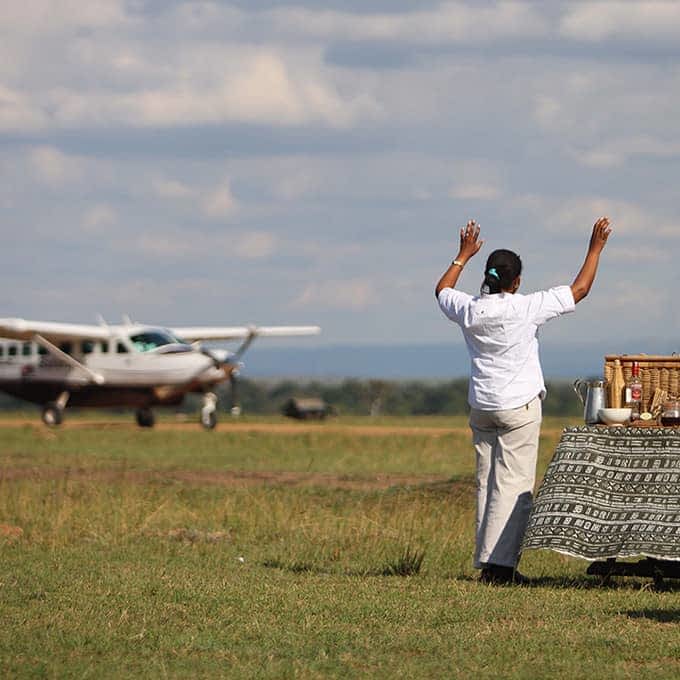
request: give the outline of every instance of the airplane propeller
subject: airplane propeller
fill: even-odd
[[[238,379],[240,375],[240,370],[242,363],[237,359],[244,351],[240,351],[235,353],[223,349],[207,348],[198,343],[194,343],[202,354],[210,358],[213,362],[214,367],[222,370],[229,371],[230,395],[230,411],[232,415],[237,416],[241,414],[241,407],[239,401],[239,394]],[[239,350],[243,350],[242,346]]]

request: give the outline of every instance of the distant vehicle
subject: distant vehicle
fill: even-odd
[[[316,398],[297,398],[293,397],[287,401],[282,410],[283,415],[300,420],[311,420],[309,419],[322,420],[334,413],[333,408],[328,405],[324,400]]]
[[[94,407],[131,407],[136,409],[136,420],[140,427],[153,427],[154,421],[153,406],[178,406],[189,392],[203,394],[200,422],[205,429],[213,429],[217,422],[215,386],[228,379],[232,385],[232,414],[241,412],[235,397],[235,382],[241,365],[240,358],[256,337],[305,336],[319,334],[319,326],[206,327],[163,328],[138,324],[125,319],[123,325],[85,325],[17,319],[0,319],[0,391],[43,406],[42,419],[48,425],[56,426],[61,423],[67,405]],[[202,341],[242,340],[236,352],[203,347]]]

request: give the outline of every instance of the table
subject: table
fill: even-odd
[[[545,548],[590,560],[609,560],[604,563],[594,563],[587,573],[635,573],[653,576],[656,560],[671,561],[680,560],[680,430],[668,428],[653,428],[581,426],[564,430],[536,497],[523,543],[523,549]],[[654,560],[642,560],[637,571],[627,563],[617,567],[613,559],[643,556]],[[665,563],[667,576],[680,576],[680,563]]]

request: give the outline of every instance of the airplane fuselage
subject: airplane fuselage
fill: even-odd
[[[70,405],[149,407],[153,405],[177,405],[188,391],[204,391],[229,377],[229,365],[217,367],[213,358],[187,344],[171,341],[161,344],[162,336],[156,335],[157,344],[135,341],[128,335],[101,341],[70,341],[60,343],[58,349],[74,359],[79,365],[66,365],[36,342],[7,339],[0,339],[0,390],[19,398],[42,405],[55,400],[64,392],[68,392]],[[136,332],[130,335],[134,338],[144,334]]]

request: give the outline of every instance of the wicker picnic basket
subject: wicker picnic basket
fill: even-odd
[[[680,396],[680,355],[665,356],[661,355],[605,355],[604,379],[611,383],[614,372],[614,362],[618,359],[621,363],[626,381],[631,377],[633,361],[638,361],[640,368],[640,376],[643,388],[642,403],[642,411],[649,411],[656,390],[663,390],[667,395],[676,397]]]

